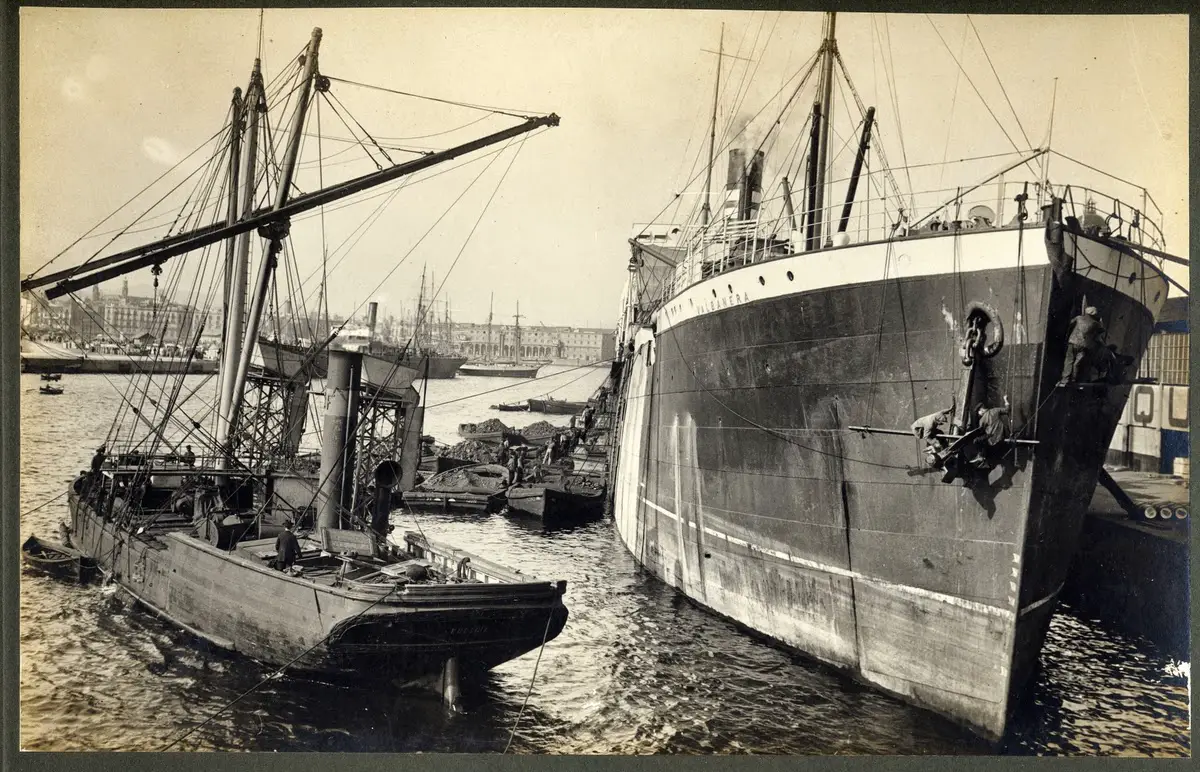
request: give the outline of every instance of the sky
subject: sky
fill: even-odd
[[[730,56],[723,59],[714,189],[723,181],[725,128],[746,129],[735,145],[769,138],[767,172],[779,172],[812,104],[812,85],[789,104],[796,76],[821,41],[821,14],[768,12],[506,9],[290,9],[262,14],[265,80],[271,81],[306,44],[313,27],[323,28],[319,70],[333,78],[334,105],[387,148],[442,149],[517,123],[522,119],[350,85],[349,81],[530,115],[556,112],[562,122],[471,163],[453,162],[402,188],[395,183],[292,223],[292,287],[303,285],[312,305],[326,252],[331,313],[347,313],[374,299],[391,315],[416,298],[423,266],[435,278],[457,321],[485,321],[492,303],[498,320],[510,320],[519,302],[523,324],[611,326],[616,318],[629,255],[628,239],[640,223],[684,217],[700,199],[718,42]],[[1054,101],[1053,148],[1136,185],[1129,188],[1052,157],[1050,179],[1093,187],[1140,206],[1142,185],[1164,211],[1160,223],[1170,253],[1188,255],[1187,160],[1187,22],[1185,16],[954,16],[837,14],[837,44],[860,96],[878,110],[877,144],[886,154],[901,188],[924,191],[972,184],[1007,161],[999,156],[940,169],[939,162],[1043,146]],[[170,168],[221,130],[234,86],[244,88],[259,45],[259,12],[247,10],[52,9],[21,8],[21,269],[24,276],[59,254],[47,271],[82,263],[174,185],[185,183],[163,206],[194,189],[187,177],[214,149],[211,143],[175,172]],[[312,110],[295,184],[304,191],[377,168],[360,147],[334,139],[350,135],[331,107],[322,101],[320,146]],[[171,263],[164,280],[211,286],[220,255]],[[109,250],[160,235],[171,219],[158,218],[115,240]],[[164,173],[164,178],[78,245],[75,240]],[[840,148],[855,133],[852,109],[834,126]],[[145,269],[129,277],[133,294],[148,294],[151,278]],[[916,196],[919,216],[937,195]],[[1187,268],[1176,265],[1170,275],[1187,284]],[[853,147],[834,162],[848,169]],[[416,156],[389,149],[394,162]],[[101,290],[119,292],[119,280]]]

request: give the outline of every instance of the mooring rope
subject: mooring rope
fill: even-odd
[[[269,681],[273,680],[283,674],[286,669],[319,646],[323,644],[333,635],[332,631],[281,667],[276,670],[223,706],[198,725],[189,730],[162,748],[162,752],[168,751],[192,734],[209,724],[224,712]],[[399,586],[394,584],[393,588],[346,621],[352,621],[360,617],[372,608],[391,596]]]
[[[511,745],[515,733],[529,700],[536,678],[537,672],[548,635],[549,628],[553,617],[553,611],[548,616],[542,642],[539,648],[528,690],[513,726],[510,732],[510,736],[502,754],[507,754],[508,750]]]

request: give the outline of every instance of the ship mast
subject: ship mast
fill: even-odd
[[[826,13],[825,34],[821,47],[822,61],[821,79],[819,84],[820,102],[820,126],[813,208],[810,214],[812,218],[812,248],[820,248],[822,244],[822,229],[825,200],[825,189],[829,178],[828,167],[832,160],[827,151],[832,120],[832,103],[833,67],[837,50],[835,36],[836,12]]]
[[[711,117],[709,150],[702,214],[702,225],[708,225],[711,215],[710,201],[715,148],[715,139],[717,112],[723,51],[723,38],[724,24],[722,24],[717,59],[717,68],[714,88],[713,107]]]
[[[423,264],[417,309],[414,318],[414,329],[413,333],[414,349],[418,352],[422,350],[421,339],[422,322],[424,313],[424,305],[425,273],[426,269]]]
[[[516,364],[520,364],[521,359],[520,332],[519,320],[521,316],[519,312],[519,299],[516,305],[516,312],[514,315],[514,360]]]
[[[278,257],[283,247],[283,239],[288,235],[289,223],[276,221],[265,225],[263,230],[269,241],[256,281],[233,389],[229,425],[235,425],[243,398],[243,390],[257,339],[263,311]],[[282,209],[287,203],[296,167],[307,110],[317,72],[317,59],[322,33],[321,28],[314,28],[304,59],[304,73],[288,144],[282,166],[274,211]]]
[[[241,357],[242,337],[245,319],[245,300],[249,260],[250,234],[246,231],[228,239],[232,249],[222,356],[219,366],[220,388],[216,438],[218,449],[228,449],[236,418],[233,406],[237,367]],[[255,59],[243,106],[246,115],[244,165],[241,178],[242,190],[242,201],[239,219],[249,216],[254,211],[254,196],[257,167],[256,163],[260,113],[265,110],[265,98],[262,81],[260,59]],[[227,456],[223,451],[217,461],[221,468],[226,468]]]
[[[493,307],[494,295],[492,292],[489,302],[489,313],[487,327],[487,347],[485,353],[485,361],[491,362],[493,358],[492,339]]]

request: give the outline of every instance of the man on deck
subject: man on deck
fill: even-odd
[[[286,528],[277,538],[275,547],[276,551],[276,568],[281,571],[287,571],[296,561],[300,554],[300,547],[297,538],[294,533],[294,521],[290,519],[286,521]]]
[[[185,446],[185,451],[182,455],[181,459],[182,463],[188,466],[194,466],[196,461],[196,456],[190,444]]]
[[[99,475],[104,461],[106,457],[106,445],[102,444],[97,450],[92,459],[91,464],[91,471],[94,477]]]
[[[94,502],[98,504],[103,486],[101,472],[104,461],[106,457],[106,445],[102,444],[96,451],[91,461],[90,475],[87,481],[87,487],[88,494]]]

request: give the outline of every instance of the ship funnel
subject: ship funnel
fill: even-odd
[[[368,325],[369,335],[368,340],[373,342],[376,327],[378,304],[377,302],[373,301],[368,304]]]
[[[762,181],[765,156],[764,151],[755,151],[748,165],[745,170],[742,191],[742,200],[743,214],[742,219],[751,220],[757,217],[762,198]]]
[[[752,155],[741,149],[732,149],[729,155],[724,216],[728,219],[745,221],[755,219],[761,202],[762,192],[761,188],[765,156],[764,151],[753,151]]]

